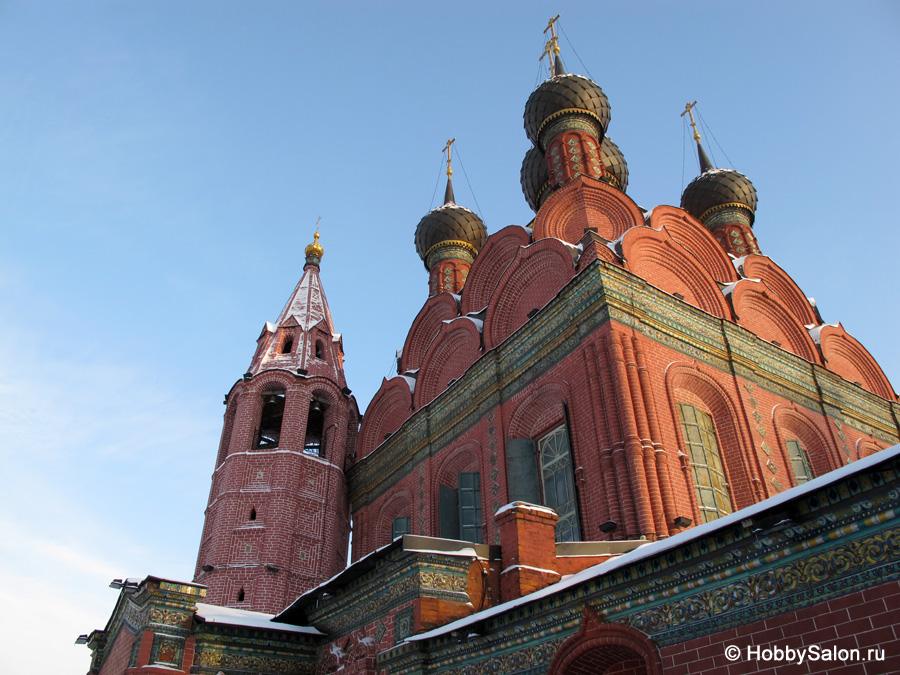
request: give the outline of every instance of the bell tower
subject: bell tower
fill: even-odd
[[[314,242],[305,248],[306,262],[301,278],[275,323],[265,323],[249,368],[227,394],[223,428],[193,581],[209,586],[208,603],[270,613],[279,612],[302,593],[336,574],[346,565],[349,519],[344,463],[355,447],[359,416],[357,405],[345,383],[341,334],[336,333],[319,274],[323,251],[317,229]]]

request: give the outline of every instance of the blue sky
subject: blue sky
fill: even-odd
[[[893,201],[900,179],[896,110],[900,107],[900,10],[895,3],[779,2],[636,2],[348,3],[231,2],[0,2],[0,457],[5,481],[0,496],[0,589],[2,633],[23,649],[0,652],[0,672],[86,672],[89,650],[71,645],[77,634],[104,627],[117,593],[106,586],[113,577],[154,575],[190,579],[221,425],[223,395],[248,366],[262,324],[275,318],[302,272],[303,250],[322,216],[322,277],[337,328],[344,333],[347,378],[363,410],[386,374],[427,291],[427,276],[412,244],[416,223],[442,196],[441,147],[454,136],[456,200],[479,211],[490,232],[532,219],[519,187],[519,168],[528,144],[522,129],[523,102],[545,73],[538,64],[547,19],[560,12],[562,56],[569,70],[593,76],[611,100],[610,135],[629,160],[631,197],[643,207],[678,203],[682,188],[698,171],[679,113],[693,100],[715,136],[703,137],[716,162],[748,174],[760,194],[755,230],[763,251],[783,266],[818,304],[826,322],[839,321],[875,355],[896,388],[900,383],[897,271],[898,230]],[[43,644],[27,652],[37,630]]]

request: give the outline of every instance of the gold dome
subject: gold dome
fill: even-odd
[[[317,230],[314,236],[314,242],[308,245],[305,250],[306,257],[313,256],[320,258],[324,255],[324,250],[322,246],[318,243],[320,235],[318,229]]]

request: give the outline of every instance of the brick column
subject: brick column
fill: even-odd
[[[523,502],[511,502],[496,512],[495,518],[500,534],[502,569],[500,579],[501,601],[505,602],[531,593],[558,581],[561,576],[557,571],[555,529],[558,516],[552,509]]]

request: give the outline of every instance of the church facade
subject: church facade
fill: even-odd
[[[876,361],[840,324],[828,325],[788,273],[764,254],[753,232],[757,196],[750,180],[736,171],[714,168],[695,133],[701,173],[685,190],[680,205],[641,209],[628,196],[626,159],[607,135],[610,105],[596,82],[564,71],[551,38],[552,74],[525,103],[525,130],[532,145],[522,165],[522,191],[537,215],[527,227],[509,226],[490,235],[478,215],[454,201],[449,141],[445,203],[421,219],[414,242],[428,274],[428,297],[412,324],[397,363],[397,375],[384,381],[362,417],[342,372],[342,350],[319,275],[324,251],[317,240],[307,248],[304,274],[277,320],[264,326],[249,368],[230,390],[194,578],[190,583],[149,577],[122,581],[119,601],[107,627],[84,638],[93,651],[92,673],[544,673],[634,673],[755,672],[803,659],[813,673],[857,663],[864,673],[897,671],[900,643],[894,633],[900,602],[900,449],[900,402]]]

